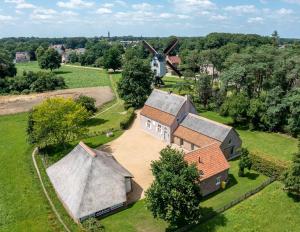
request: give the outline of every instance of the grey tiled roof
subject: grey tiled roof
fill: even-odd
[[[149,106],[170,114],[174,116],[176,116],[183,105],[187,99],[184,97],[174,94],[172,94],[167,92],[154,89],[145,104]]]
[[[51,166],[47,169],[47,173],[56,191],[60,198],[68,208],[74,218],[78,219],[107,208],[121,203],[126,202],[126,196],[125,177],[133,177],[131,173],[130,173],[124,168],[109,154],[101,151],[90,149],[84,146],[84,144],[79,144],[67,155],[56,163]]]
[[[228,126],[212,121],[197,115],[189,113],[180,124],[181,125],[185,127],[217,140],[223,142],[226,137],[231,130],[232,128]]]

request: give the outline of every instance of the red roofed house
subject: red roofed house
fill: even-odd
[[[167,56],[166,60],[167,59],[175,68],[179,68],[178,67],[181,63],[181,58],[178,56]],[[167,68],[167,72],[172,74],[173,75],[178,75],[173,71],[175,70],[171,69],[168,65]]]
[[[200,182],[202,194],[206,195],[220,189],[222,181],[227,182],[229,166],[228,160],[235,158],[239,155],[238,150],[241,146],[242,142],[237,132],[231,127],[205,118],[198,115],[192,102],[186,95],[185,97],[155,89],[149,97],[140,113],[141,117],[141,127],[148,133],[156,137],[165,141],[169,144],[175,144],[183,149],[185,153],[185,160],[189,163],[195,163],[198,169],[202,171]]]

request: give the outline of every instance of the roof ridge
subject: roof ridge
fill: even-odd
[[[96,157],[97,155],[95,151],[94,151],[83,142],[81,141],[80,140],[79,144],[85,151],[93,157]]]
[[[170,95],[176,96],[182,98],[186,100],[187,99],[186,96],[181,96],[183,95],[176,94],[172,92],[170,93],[167,91],[162,90],[155,88],[153,89],[156,91],[157,91]]]
[[[216,121],[203,117],[203,116],[192,113],[187,114],[190,115],[193,117],[205,120],[206,121],[210,122],[214,124],[219,125],[226,128],[232,129],[233,127],[230,126]]]

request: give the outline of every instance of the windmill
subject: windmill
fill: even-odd
[[[167,71],[165,66],[169,66],[178,76],[182,76],[178,69],[171,63],[166,58],[169,54],[176,46],[178,43],[178,41],[179,40],[175,39],[164,49],[163,53],[160,53],[155,50],[149,43],[144,40],[142,41],[145,48],[147,48],[153,56],[151,63],[151,70],[154,72],[155,76],[155,85],[164,85],[164,83],[162,79],[165,75]]]

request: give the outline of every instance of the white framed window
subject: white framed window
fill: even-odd
[[[221,183],[221,177],[219,175],[216,179],[216,185],[220,185]]]
[[[147,128],[151,129],[151,120],[147,120],[146,125]]]
[[[157,126],[157,132],[161,134],[162,132],[162,127],[159,123]]]

